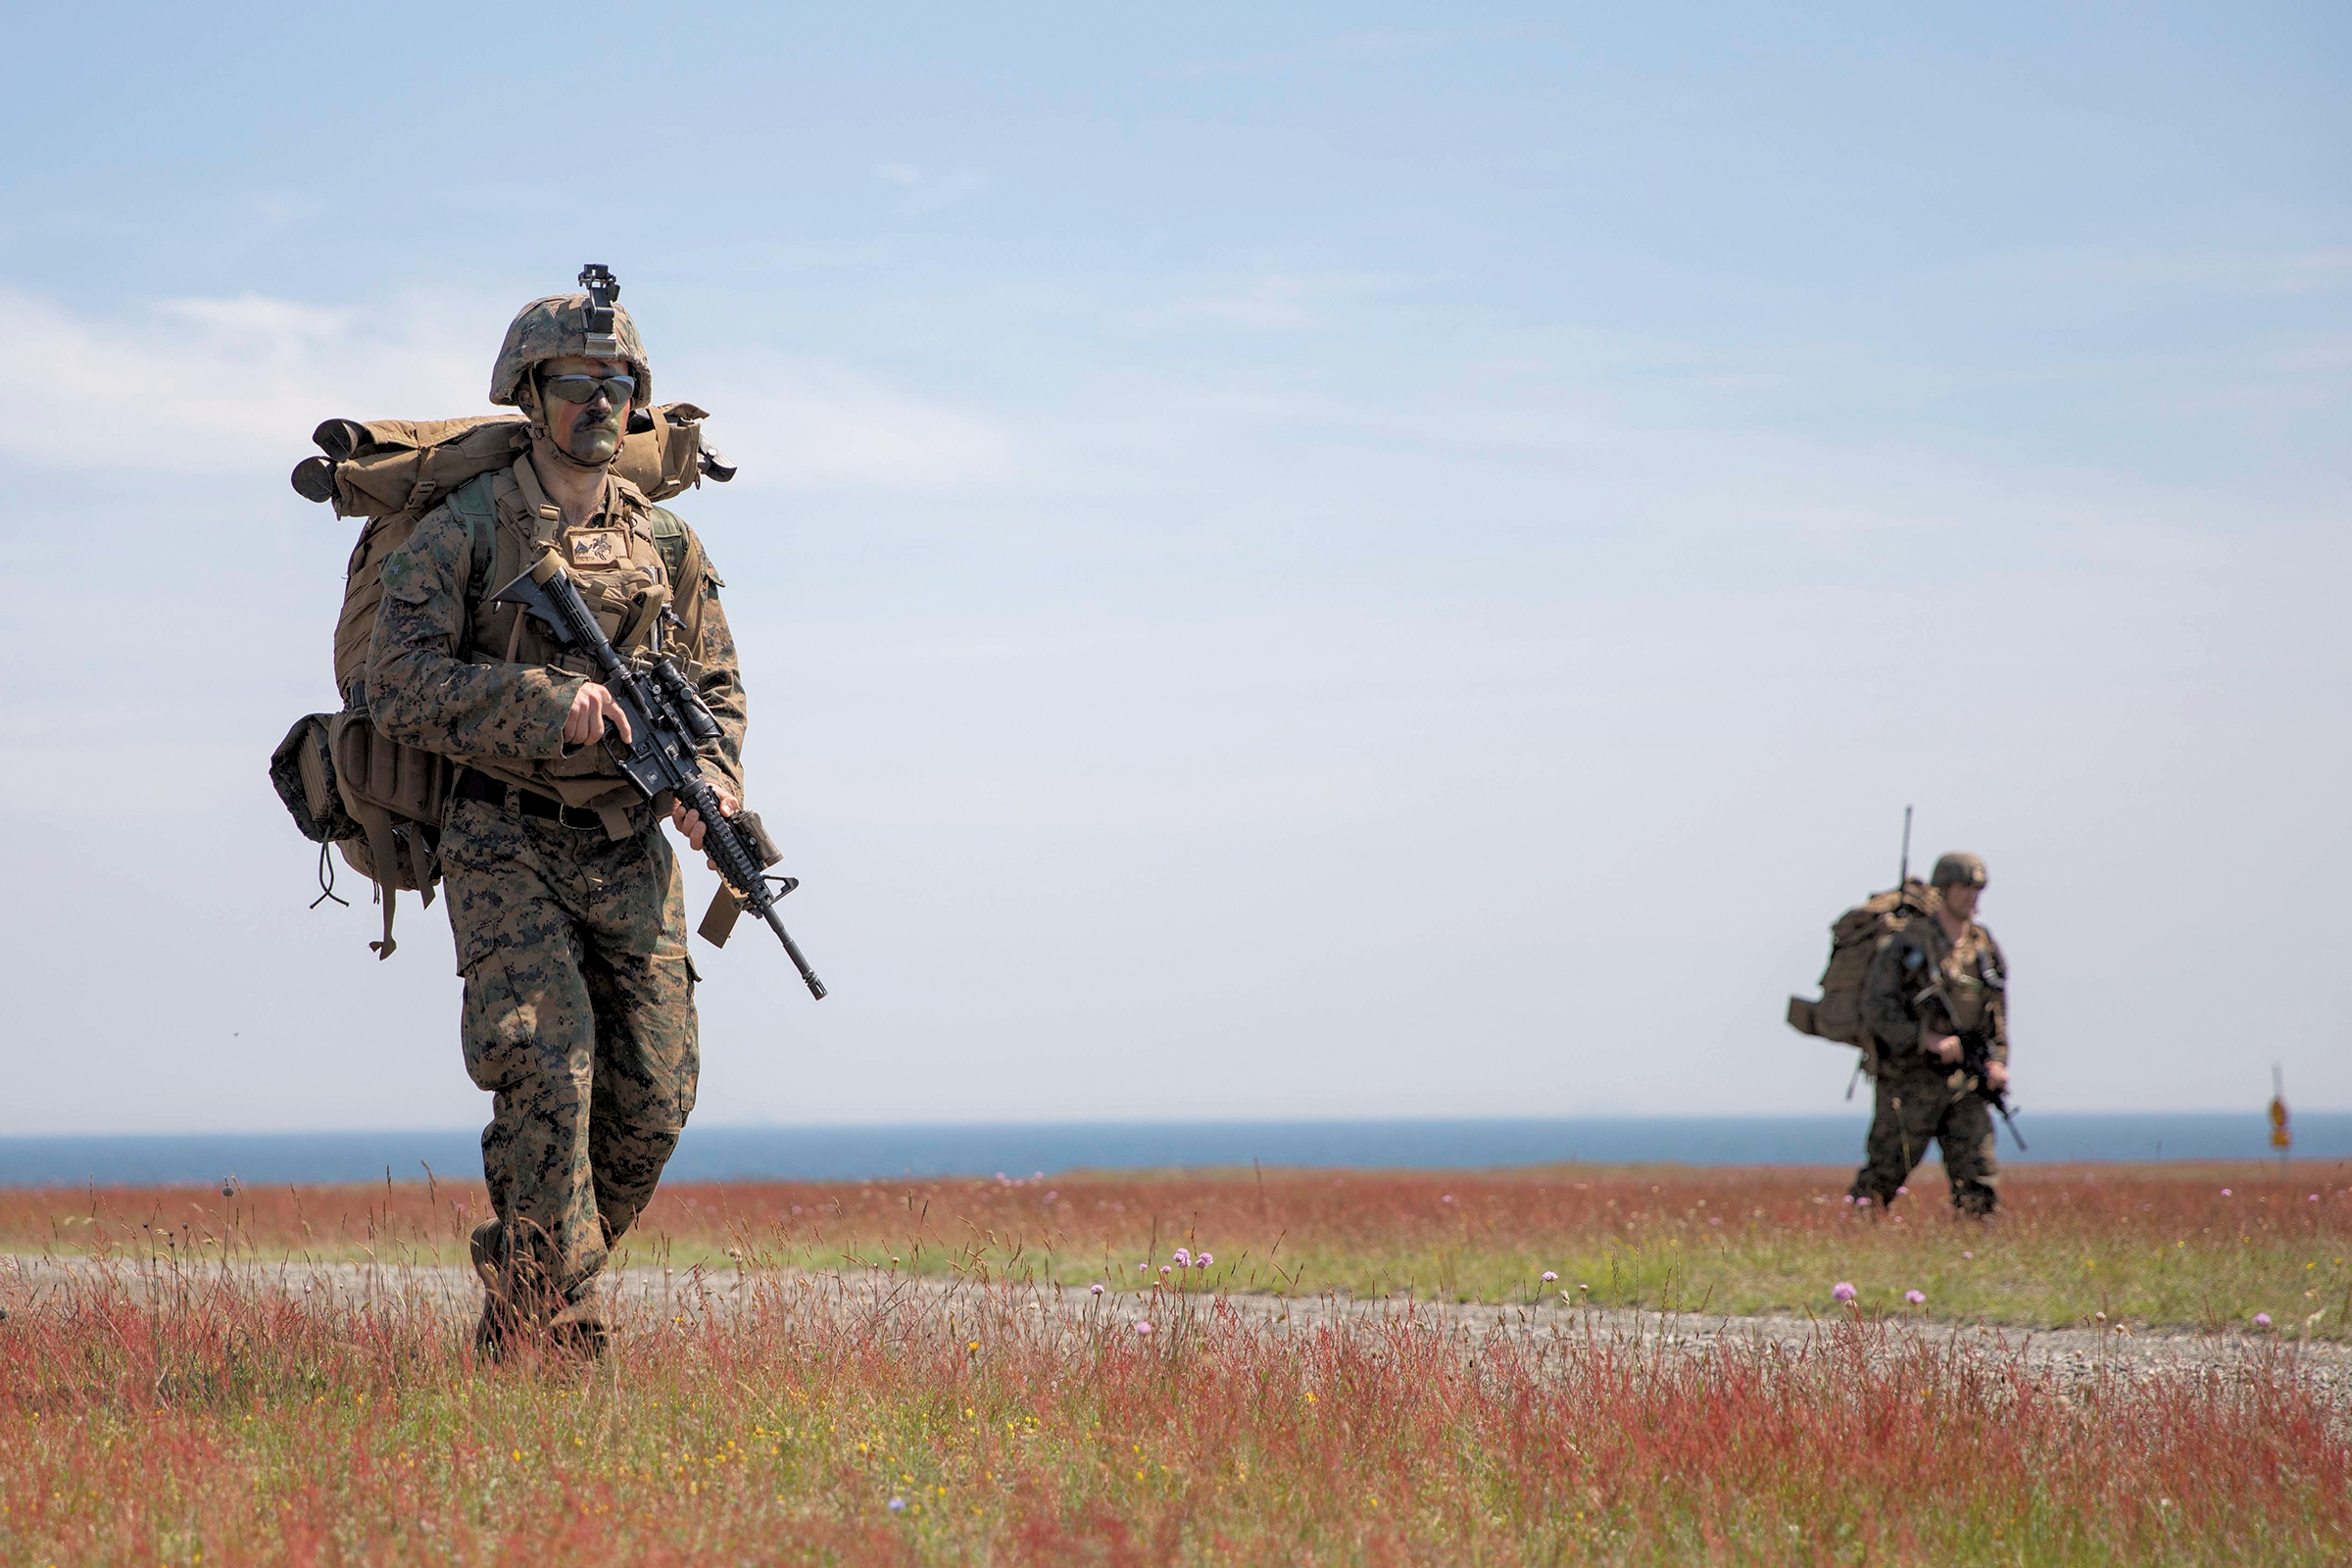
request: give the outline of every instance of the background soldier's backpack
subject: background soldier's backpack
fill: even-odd
[[[337,515],[367,518],[350,559],[333,643],[334,676],[344,710],[300,718],[272,754],[270,769],[273,785],[304,836],[320,845],[320,899],[333,897],[329,844],[372,883],[383,911],[383,937],[368,945],[382,958],[391,956],[397,891],[417,891],[429,908],[440,876],[438,830],[451,770],[444,757],[383,738],[368,719],[364,671],[381,595],[380,572],[385,559],[406,541],[422,515],[471,478],[510,466],[530,442],[528,423],[511,416],[432,421],[328,419],[313,433],[322,453],[296,466],[290,482],[308,500],[332,503]],[[682,402],[634,413],[613,469],[657,504],[708,478],[724,483],[737,470],[702,445],[703,409]],[[656,540],[680,598],[697,591],[707,568],[682,523],[657,513]],[[474,573],[489,570],[492,520],[468,515]]]
[[[1935,909],[1934,895],[1927,883],[1908,877],[1899,887],[1879,893],[1839,916],[1832,927],[1832,951],[1820,982],[1823,994],[1818,1001],[1789,997],[1786,1021],[1801,1033],[1862,1048],[1866,1066],[1874,1065],[1876,1052],[1863,1017],[1863,987],[1872,960],[1888,940],[1911,921],[1931,915]]]

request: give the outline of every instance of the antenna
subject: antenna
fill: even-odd
[[[1908,853],[1912,827],[1913,806],[1907,805],[1905,808],[1900,868],[1898,872],[1897,891],[1908,885]]]

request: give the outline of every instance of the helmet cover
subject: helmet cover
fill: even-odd
[[[1986,885],[1988,877],[1984,861],[1976,855],[1954,851],[1941,856],[1935,864],[1931,878],[1932,886],[1938,888],[1953,885],[1962,885],[1981,888]]]
[[[592,331],[591,313],[600,309],[590,295],[584,292],[539,298],[524,306],[510,324],[493,368],[489,398],[494,405],[518,406],[519,391],[538,365],[561,358],[581,358],[625,364],[638,384],[632,406],[639,409],[652,408],[650,368],[637,329],[623,307],[611,303],[611,332]]]

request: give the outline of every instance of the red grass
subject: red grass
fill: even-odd
[[[1696,1356],[1582,1340],[1466,1342],[1411,1321],[1294,1330],[1205,1306],[1146,1340],[1116,1311],[1077,1335],[1048,1330],[1014,1291],[965,1292],[954,1303],[849,1312],[785,1281],[760,1285],[742,1310],[686,1308],[629,1326],[605,1368],[474,1367],[456,1323],[421,1297],[395,1295],[359,1311],[320,1309],[167,1272],[155,1301],[102,1281],[51,1309],[12,1316],[0,1341],[0,1560],[203,1563],[879,1561],[1115,1562],[1462,1561],[2335,1562],[2352,1553],[2352,1455],[2339,1415],[2278,1359],[2254,1362],[2242,1380],[2040,1382],[2012,1360],[1980,1365],[1845,1326],[1794,1358],[1735,1347]]]

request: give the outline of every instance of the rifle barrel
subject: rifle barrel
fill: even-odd
[[[776,906],[772,902],[764,912],[766,921],[779,939],[814,999],[823,1000],[827,994],[825,986],[812,971],[808,961],[782,923]]]

